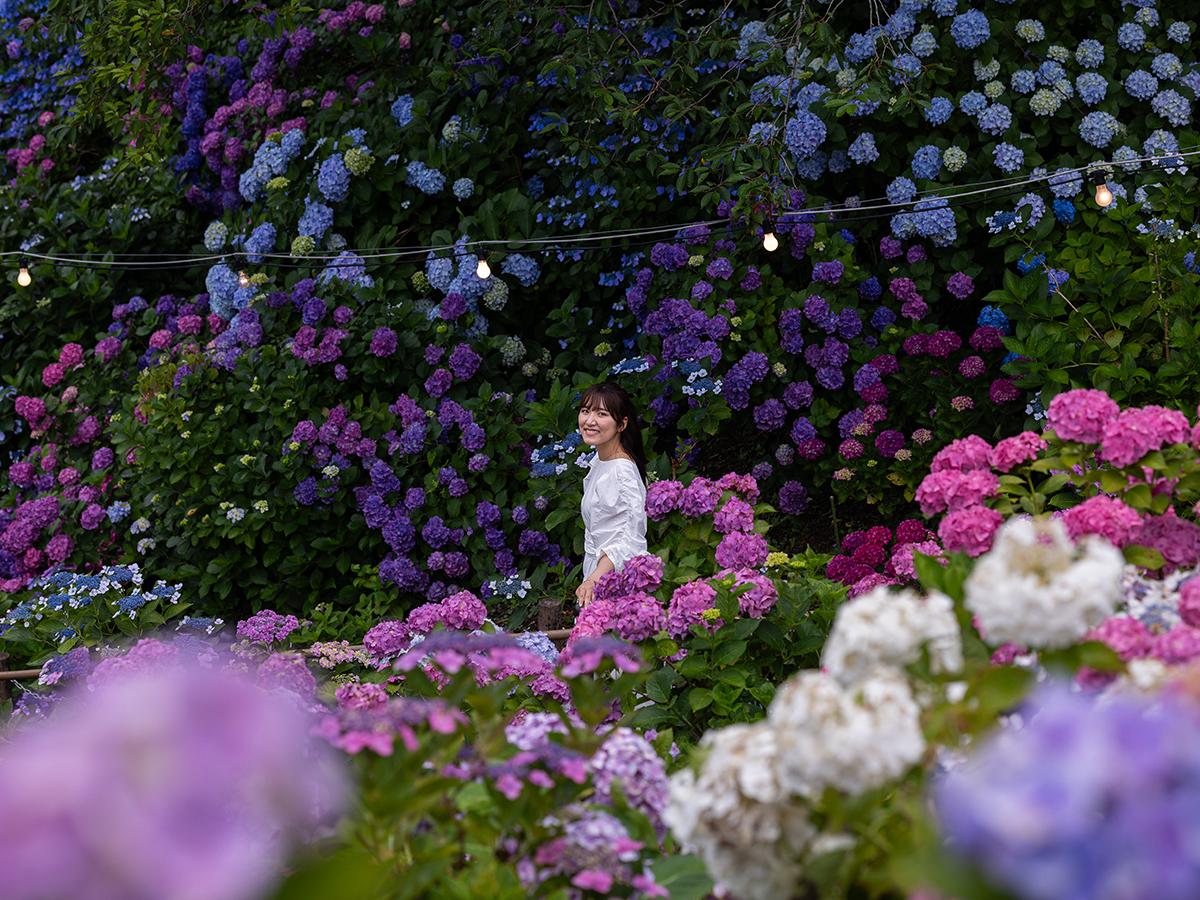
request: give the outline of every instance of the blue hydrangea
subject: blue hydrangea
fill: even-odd
[[[1136,12],[1134,16],[1134,21],[1144,27],[1149,28],[1156,27],[1159,23],[1159,16],[1157,11],[1151,5],[1145,5]]]
[[[322,285],[328,285],[334,277],[355,284],[365,277],[365,261],[352,251],[344,250],[320,272],[317,278],[317,282]]]
[[[277,235],[275,225],[266,221],[255,228],[245,243],[245,249],[248,261],[257,264],[262,263],[265,254],[271,253],[274,249]]]
[[[809,158],[826,138],[826,127],[823,121],[812,112],[805,110],[788,120],[785,127],[784,142],[796,160],[803,160]]]
[[[297,128],[290,130],[283,135],[280,143],[281,149],[285,158],[289,162],[298,156],[305,144],[305,137],[303,131]]]
[[[998,136],[1004,133],[1012,123],[1012,114],[1008,107],[1001,104],[993,104],[977,117],[980,129],[989,135]]]
[[[1191,103],[1173,89],[1168,89],[1159,92],[1154,98],[1151,104],[1152,110],[1158,115],[1164,118],[1174,127],[1180,127],[1188,124],[1191,118]]]
[[[837,174],[846,171],[850,168],[850,161],[846,150],[835,150],[829,155],[828,168],[831,173]]]
[[[1080,41],[1075,52],[1075,60],[1086,69],[1096,69],[1104,62],[1105,53],[1103,44],[1095,39],[1088,38]]]
[[[1044,85],[1053,85],[1064,78],[1066,74],[1064,69],[1059,63],[1052,60],[1047,60],[1039,65],[1037,72],[1037,78],[1039,82]]]
[[[224,247],[228,237],[228,228],[223,222],[217,221],[213,221],[205,230],[203,241],[206,249],[210,252],[217,253]]]
[[[931,196],[916,203],[910,216],[913,228],[917,235],[930,240],[935,247],[944,248],[952,245],[957,237],[956,224],[953,210],[949,208],[946,200],[936,196]]]
[[[407,165],[406,183],[417,188],[423,192],[430,195],[440,192],[445,187],[446,177],[436,169],[427,166],[420,161],[410,161]]]
[[[847,42],[846,57],[851,64],[857,65],[873,57],[875,53],[876,38],[873,34],[857,33],[851,36]]]
[[[942,166],[941,154],[937,147],[929,144],[918,149],[914,155],[911,168],[914,176],[919,179],[932,180],[936,179]]]
[[[1042,268],[1046,262],[1045,255],[1040,253],[1035,254],[1031,251],[1026,251],[1016,262],[1016,268],[1021,275],[1027,274],[1031,271]],[[993,307],[984,307],[984,313],[981,313],[978,324],[982,326],[990,324],[983,321],[983,315]],[[994,324],[992,327],[1001,327]],[[1007,317],[1004,322],[1007,324]],[[995,312],[999,312],[998,307]]]
[[[402,95],[395,100],[391,107],[391,114],[398,126],[404,127],[410,124],[413,119],[413,111],[414,99],[409,95]]]
[[[300,218],[298,225],[298,234],[311,237],[318,242],[333,225],[333,212],[332,208],[310,198],[305,198],[305,211]]]
[[[1030,94],[1036,87],[1037,80],[1035,72],[1025,69],[1020,69],[1012,73],[1011,82],[1012,89],[1016,92],[1022,94]]]
[[[1119,124],[1115,117],[1109,113],[1101,111],[1095,111],[1084,116],[1079,125],[1080,136],[1089,144],[1098,148],[1105,148],[1116,135],[1119,128]]]
[[[452,259],[445,257],[438,257],[431,251],[427,257],[425,272],[427,278],[432,286],[439,291],[447,293],[454,276],[454,263]]]
[[[287,166],[287,160],[279,143],[267,140],[256,151],[253,163],[253,167],[261,167],[266,170],[270,177],[276,177],[284,174]]]
[[[349,189],[350,174],[343,161],[341,154],[333,154],[322,162],[318,172],[317,185],[318,189],[325,198],[331,202],[339,202],[345,198]]]
[[[235,311],[232,304],[233,296],[238,287],[238,276],[225,263],[218,263],[209,269],[206,279],[206,289],[210,296],[210,305],[213,312],[224,319],[231,319]]]
[[[1090,106],[1099,103],[1105,98],[1107,89],[1107,79],[1095,72],[1087,72],[1080,75],[1076,80],[1075,85],[1081,101]]]
[[[963,95],[959,103],[959,108],[965,113],[972,115],[976,115],[986,108],[987,104],[987,99],[983,94],[977,91],[971,91]]]
[[[1034,43],[1039,42],[1045,39],[1045,29],[1041,22],[1035,19],[1030,19],[1026,18],[1019,21],[1015,27],[1015,32],[1018,37],[1029,43]]]
[[[938,42],[932,33],[926,27],[911,40],[910,47],[914,55],[919,58],[925,58],[933,54],[938,48]]]
[[[518,253],[507,255],[501,264],[501,271],[506,274],[512,275],[517,278],[521,285],[528,288],[533,286],[540,276],[540,268],[536,260],[529,256]]]
[[[891,80],[894,84],[906,84],[921,72],[921,62],[915,55],[905,53],[897,55],[892,62],[893,70],[890,76]]]
[[[903,41],[910,37],[915,29],[915,17],[912,11],[903,4],[892,14],[884,28],[885,35],[897,41]]]
[[[887,188],[887,197],[890,203],[897,204],[903,204],[911,202],[916,193],[916,186],[911,180],[903,176],[899,176],[890,183]]]
[[[1140,154],[1128,145],[1123,145],[1116,150],[1112,155],[1112,160],[1117,163],[1122,163],[1121,168],[1126,172],[1132,173],[1140,170],[1142,163],[1129,161],[1140,159]]]
[[[1059,168],[1048,180],[1050,191],[1055,197],[1067,199],[1075,197],[1083,187],[1083,179],[1080,172],[1065,168]]]
[[[1144,155],[1157,158],[1173,158],[1178,154],[1179,150],[1178,140],[1168,132],[1157,128],[1143,144]]]
[[[1154,96],[1158,89],[1158,80],[1150,73],[1140,69],[1132,71],[1124,82],[1125,89],[1128,94],[1138,100],[1147,100]]]
[[[1117,38],[1118,43],[1123,49],[1131,51],[1139,51],[1143,49],[1146,42],[1146,35],[1142,27],[1134,23],[1126,23],[1119,27]]]
[[[1075,218],[1075,208],[1073,203],[1069,200],[1061,198],[1056,198],[1052,204],[1052,210],[1056,220],[1065,225],[1071,225]]]
[[[1167,36],[1173,42],[1182,44],[1188,42],[1190,38],[1190,26],[1187,22],[1177,21],[1171,24],[1167,30]]]
[[[111,522],[115,523],[119,522],[128,516],[131,511],[131,507],[129,503],[120,501],[114,503],[107,508],[107,515]]]
[[[957,11],[957,0],[933,0],[931,7],[932,11],[939,17],[947,17],[954,16]]]
[[[794,170],[797,177],[803,181],[815,181],[824,174],[830,156],[825,151],[817,150],[807,159],[795,163]]]
[[[464,200],[469,198],[474,194],[475,188],[474,182],[470,178],[463,177],[456,180],[452,186],[452,191],[455,197],[460,200]]]
[[[1155,56],[1151,64],[1151,72],[1160,79],[1171,80],[1176,78],[1183,72],[1183,66],[1176,54],[1165,52]]]
[[[995,307],[990,305],[985,305],[977,317],[977,325],[981,327],[989,327],[996,328],[1007,331],[1010,323],[1008,317],[1003,314],[999,307]]]
[[[1029,210],[1028,218],[1025,224],[1025,228],[1032,228],[1036,226],[1044,215],[1046,211],[1045,203],[1038,195],[1031,193],[1027,193],[1016,202],[1016,209],[1020,212],[1022,208],[1028,206]]]
[[[239,192],[247,203],[253,203],[260,195],[270,177],[266,169],[260,166],[255,165],[243,172],[239,179]]]
[[[995,165],[1002,171],[1008,174],[1015,173],[1024,163],[1024,152],[1019,148],[1005,142],[997,145],[993,151]]]
[[[954,103],[945,97],[935,97],[930,102],[930,104],[923,112],[925,119],[934,126],[941,125],[949,119],[954,110]]]
[[[987,41],[990,36],[990,27],[987,16],[979,10],[970,9],[953,19],[950,28],[951,35],[958,47],[964,49],[974,49]]]

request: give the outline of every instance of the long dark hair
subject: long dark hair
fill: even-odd
[[[644,448],[640,419],[632,401],[626,390],[616,383],[605,381],[592,386],[583,393],[581,400],[581,407],[602,406],[619,425],[624,419],[626,425],[619,433],[619,438],[622,448],[631,458],[637,467],[644,483],[648,478],[646,454]]]

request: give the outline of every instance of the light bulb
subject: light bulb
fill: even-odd
[[[1096,172],[1093,176],[1093,180],[1095,187],[1095,202],[1101,207],[1108,207],[1113,201],[1113,195],[1106,183],[1106,173],[1102,172]]]
[[[773,231],[768,231],[764,233],[763,240],[763,248],[769,252],[773,252],[779,248],[779,242]]]
[[[484,253],[480,253],[478,257],[478,261],[476,273],[480,279],[485,279],[491,276],[491,270]]]
[[[27,287],[31,285],[32,279],[29,271],[26,266],[22,265],[19,270],[17,278],[17,283],[22,287]]]
[[[243,271],[239,272],[238,281],[240,287],[245,288],[250,286],[251,281],[249,276]]]

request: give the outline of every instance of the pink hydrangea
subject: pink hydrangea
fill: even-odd
[[[1200,656],[1200,629],[1181,623],[1166,632],[1152,638],[1149,654],[1168,664],[1180,664],[1188,662]]]
[[[873,572],[853,583],[847,590],[847,599],[853,599],[869,592],[876,587],[896,584],[896,582],[879,573]]]
[[[54,387],[62,381],[66,371],[66,367],[60,363],[51,363],[44,367],[42,373],[41,377],[43,385],[48,388]]]
[[[161,329],[154,332],[150,338],[149,345],[152,348],[164,350],[171,348],[172,336],[171,332],[165,329]]]
[[[703,477],[697,477],[682,492],[679,502],[679,510],[689,517],[698,517],[711,514],[720,498],[723,491],[718,490],[712,481]]]
[[[745,500],[750,503],[756,502],[760,495],[757,481],[753,475],[730,472],[720,478],[716,483],[716,488],[723,492],[728,490],[740,495]]]
[[[199,335],[203,333],[205,322],[201,316],[192,314],[194,315],[187,315],[179,316],[177,320],[177,327],[180,333],[186,335]]]
[[[1154,636],[1140,620],[1127,616],[1117,616],[1105,620],[1085,636],[1086,640],[1099,641],[1105,643],[1125,661],[1146,656],[1150,653]]]
[[[1100,495],[1088,499],[1065,512],[1062,518],[1067,531],[1072,540],[1078,541],[1082,536],[1090,534],[1100,535],[1120,549],[1128,545],[1131,534],[1139,530],[1143,522],[1141,515],[1119,499]]]
[[[932,557],[941,557],[944,552],[941,546],[936,540],[929,539],[918,542],[901,544],[895,550],[891,558],[892,569],[897,577],[907,580],[916,579],[914,557],[917,553]]]
[[[106,513],[105,508],[97,504],[93,503],[87,506],[81,514],[80,519],[81,526],[86,530],[94,530],[106,519]]]
[[[715,555],[716,562],[721,568],[730,569],[752,568],[761,565],[766,559],[770,551],[766,540],[762,535],[754,533],[733,532],[726,535],[718,545]]]
[[[67,368],[73,368],[82,364],[83,360],[83,349],[80,344],[72,342],[65,345],[60,352],[59,362]]]
[[[751,585],[749,589],[742,592],[738,598],[739,606],[742,615],[752,618],[761,618],[772,609],[778,598],[777,590],[770,578],[754,570],[746,568],[724,569],[719,573],[721,577],[733,576],[735,592],[747,585]]]
[[[723,535],[732,532],[748,532],[753,529],[754,521],[754,515],[753,508],[746,502],[735,496],[731,496],[714,515],[714,528]]]
[[[414,633],[426,634],[432,631],[436,626],[442,622],[443,608],[441,603],[425,603],[410,611],[405,622]]]
[[[678,639],[690,633],[693,625],[703,622],[702,612],[715,607],[716,591],[704,581],[691,581],[681,586],[674,591],[668,605],[666,629],[671,636]],[[705,623],[711,632],[723,624],[719,619]]]
[[[931,472],[939,472],[949,470],[969,471],[989,468],[992,446],[978,435],[971,435],[955,440],[940,450],[933,458],[930,465]]]
[[[951,552],[964,552],[971,557],[977,557],[991,549],[994,535],[1004,520],[1001,512],[979,505],[951,512],[939,523],[938,534],[945,549]]]
[[[74,548],[73,540],[69,535],[63,534],[58,534],[51,538],[47,544],[46,548],[46,552],[50,560],[57,563],[65,561],[70,555]]]
[[[639,642],[655,635],[666,626],[665,612],[661,603],[652,596],[644,592],[624,597],[616,608],[611,628],[622,638],[632,642]]]
[[[340,686],[335,691],[335,697],[340,709],[355,710],[378,711],[386,708],[388,701],[388,695],[385,689],[380,685],[372,683],[353,683]]]
[[[585,607],[576,618],[575,623],[568,638],[568,646],[582,638],[599,636],[604,634],[611,629],[616,616],[616,607],[613,601],[607,600],[594,600]]]
[[[1006,473],[1016,466],[1036,460],[1039,452],[1048,448],[1048,443],[1033,431],[1025,431],[1017,435],[999,441],[992,450],[989,460],[991,467],[1002,473]]]
[[[1101,441],[1106,424],[1120,413],[1120,406],[1103,391],[1088,389],[1075,389],[1056,395],[1051,401],[1047,411],[1047,425],[1061,440],[1095,444]]]
[[[448,597],[441,602],[442,612],[442,619],[447,629],[472,631],[481,628],[487,616],[487,611],[485,606],[479,598],[470,591],[462,591]]]
[[[670,513],[678,508],[684,485],[674,480],[652,482],[648,487],[645,506],[648,518],[655,521],[660,520]]]
[[[114,358],[121,352],[122,346],[120,339],[114,336],[108,336],[99,341],[95,348],[95,355],[102,360],[106,360]]]
[[[1181,618],[1186,623],[1195,627],[1200,627],[1200,578],[1192,577],[1183,582],[1179,589],[1179,602],[1178,607]]]
[[[999,480],[996,474],[989,470],[978,469],[967,471],[949,469],[931,473],[925,477],[914,495],[925,516],[944,511],[953,512],[980,504],[985,498],[996,495],[999,489]]]
[[[1177,517],[1171,508],[1166,514],[1146,516],[1140,529],[1130,534],[1128,543],[1160,550],[1166,562],[1163,568],[1163,574],[1169,574],[1179,568],[1190,568],[1200,563],[1200,527],[1189,521]]]
[[[364,649],[378,664],[391,659],[410,647],[412,640],[412,630],[406,623],[396,620],[379,622],[367,632],[363,640]]]

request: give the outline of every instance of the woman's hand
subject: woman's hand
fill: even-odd
[[[576,597],[581,607],[586,607],[594,598],[594,592],[595,584],[591,579],[587,579],[575,590]]]

